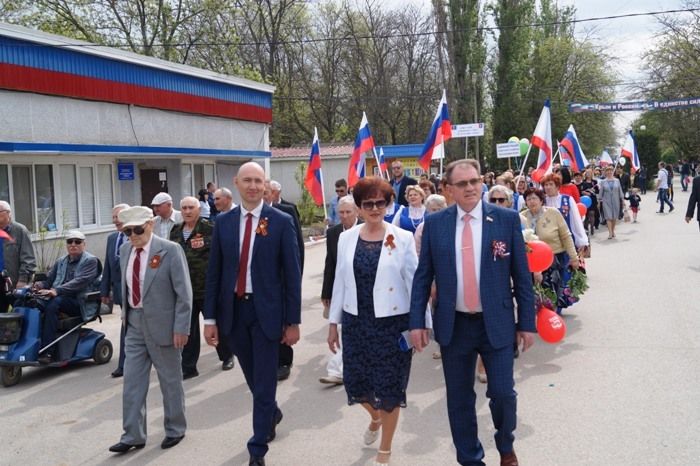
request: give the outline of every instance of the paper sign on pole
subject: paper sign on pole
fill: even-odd
[[[520,156],[520,144],[516,142],[509,143],[497,144],[497,158],[511,158]]]
[[[452,125],[452,138],[475,137],[484,135],[484,123],[471,123],[473,124],[468,124]]]

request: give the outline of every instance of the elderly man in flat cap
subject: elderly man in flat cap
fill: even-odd
[[[65,237],[67,253],[56,262],[49,273],[46,281],[34,283],[34,289],[41,296],[49,299],[43,309],[44,317],[41,346],[45,347],[55,339],[58,325],[58,314],[62,313],[74,317],[81,316],[81,300],[83,296],[89,289],[100,272],[98,259],[86,250],[86,236],[78,230],[69,230]],[[44,362],[52,361],[55,355],[54,346],[46,350],[40,358]]]
[[[142,449],[146,442],[146,399],[149,386],[151,367],[155,366],[163,399],[165,436],[160,447],[166,449],[177,445],[184,437],[186,428],[184,391],[182,381],[181,352],[188,340],[193,296],[185,254],[179,245],[154,235],[154,222],[151,208],[136,206],[121,211],[118,216],[129,242],[122,245],[120,252],[120,265],[122,276],[122,321],[126,326],[123,401],[123,433],[119,442],[108,449],[112,452],[125,453],[132,449]]]
[[[163,192],[159,192],[153,199],[151,203],[153,211],[156,216],[155,220],[153,233],[160,238],[169,239],[170,233],[174,226],[182,223],[183,219],[181,212],[173,208],[173,200],[170,194]]]

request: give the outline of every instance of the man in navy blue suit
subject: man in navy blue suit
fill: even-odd
[[[249,465],[264,465],[269,442],[276,437],[276,426],[283,418],[275,400],[276,394],[279,342],[292,346],[299,340],[299,328],[301,309],[301,277],[300,256],[293,219],[287,214],[264,203],[265,174],[261,166],[251,161],[241,166],[234,181],[242,200],[241,205],[217,217],[213,233],[207,279],[204,314],[204,337],[209,345],[216,346],[220,337],[228,339],[230,348],[237,358],[253,397],[253,435],[247,444],[250,457]]]
[[[448,414],[458,462],[462,465],[483,466],[484,451],[477,435],[476,396],[473,386],[477,354],[481,354],[488,376],[487,394],[496,432],[495,439],[503,466],[518,466],[518,461],[513,448],[513,432],[516,427],[516,394],[514,390],[513,366],[514,362],[513,343],[517,340],[524,352],[534,343],[535,321],[533,286],[527,263],[519,216],[515,211],[482,202],[479,161],[467,159],[450,163],[446,172],[448,187],[456,204],[447,209],[430,215],[425,220],[418,267],[413,282],[410,323],[412,343],[419,352],[429,343],[425,320],[425,310],[430,296],[431,284],[435,281],[437,292],[433,321],[435,337],[441,348],[447,395]],[[513,297],[517,303],[517,323],[515,317]]]
[[[101,279],[100,288],[100,292],[102,303],[107,304],[111,303],[122,306],[121,292],[120,246],[129,240],[122,232],[123,226],[118,217],[119,212],[130,207],[128,204],[119,204],[113,207],[112,214],[112,221],[118,230],[108,236],[105,256],[104,267]],[[115,378],[123,376],[123,372],[125,356],[125,335],[126,327],[122,325],[120,333],[120,345],[118,362],[118,366],[110,375]]]

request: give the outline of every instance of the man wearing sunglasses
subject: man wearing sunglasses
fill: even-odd
[[[338,214],[338,208],[339,200],[348,194],[348,190],[347,183],[345,179],[338,179],[335,183],[335,190],[336,196],[332,198],[328,214],[327,225],[331,227],[340,223],[341,220]]]
[[[120,266],[122,273],[122,324],[127,326],[126,337],[123,395],[123,433],[119,442],[108,449],[115,453],[125,453],[132,449],[142,449],[146,442],[146,397],[148,392],[151,367],[155,367],[163,399],[165,437],[161,443],[162,450],[173,447],[183,439],[186,429],[184,388],[182,380],[181,351],[188,341],[193,295],[185,253],[180,245],[154,235],[154,223],[151,208],[136,206],[121,211],[117,218],[124,224],[123,232],[130,239],[120,249]]]
[[[98,259],[86,251],[85,235],[77,230],[70,230],[65,237],[66,242],[67,254],[59,259],[53,266],[45,282],[35,282],[34,287],[37,294],[48,299],[43,311],[44,316],[41,342],[42,348],[56,339],[59,312],[76,318],[81,315],[80,305],[83,294],[89,290],[95,279],[100,274]],[[54,347],[47,350],[41,357],[42,362],[50,362],[54,355]]]

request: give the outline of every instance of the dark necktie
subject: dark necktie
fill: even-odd
[[[243,241],[240,256],[239,267],[236,288],[236,296],[240,298],[244,296],[246,292],[246,280],[249,256],[249,251],[251,239],[252,221],[252,214],[248,212],[246,221]]]
[[[122,246],[124,239],[124,234],[120,232],[118,235],[118,237],[116,245],[116,251],[115,253],[116,257],[120,257],[120,247]]]
[[[136,256],[133,264],[132,279],[132,300],[135,307],[139,306],[141,299],[140,280],[141,254],[144,248],[136,248]]]

